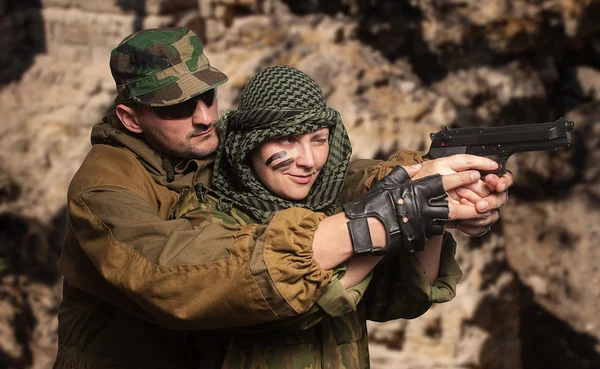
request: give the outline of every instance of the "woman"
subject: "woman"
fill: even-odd
[[[264,69],[251,79],[241,95],[239,109],[227,113],[222,119],[224,134],[221,149],[216,159],[213,190],[199,185],[193,190],[184,192],[175,207],[172,216],[190,219],[195,228],[209,226],[216,220],[233,225],[240,224],[265,223],[277,210],[300,207],[330,215],[337,211],[339,194],[346,176],[351,150],[349,139],[338,112],[328,107],[319,85],[307,75],[292,67],[278,66]],[[413,318],[424,313],[432,303],[451,300],[455,293],[455,287],[462,274],[454,258],[456,245],[450,236],[446,234],[439,264],[439,279],[430,284],[415,256],[386,257],[374,274],[369,273],[381,258],[369,257],[356,258],[335,268],[329,285],[322,291],[319,300],[308,312],[297,318],[227,332],[193,333],[186,336],[192,358],[199,358],[207,350],[225,350],[215,366],[221,368],[266,367],[287,368],[325,367],[340,368],[365,368],[369,366],[366,320],[386,320],[400,318]],[[379,168],[382,173],[398,163],[392,160]],[[367,291],[373,277],[376,281]],[[230,250],[215,250],[216,254]],[[299,257],[290,253],[290,259]]]

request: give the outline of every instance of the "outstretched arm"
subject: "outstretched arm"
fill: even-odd
[[[370,189],[371,185],[384,177],[397,165],[408,166],[417,163],[423,163],[423,169],[416,178],[434,174],[449,174],[468,168],[480,160],[478,156],[468,155],[459,155],[427,161],[423,157],[421,152],[406,150],[400,150],[389,159],[385,161],[368,159],[362,159],[356,160],[351,163],[340,199],[340,203],[344,203],[360,196]],[[464,233],[472,236],[482,233],[489,226],[498,220],[499,216],[497,209],[506,202],[506,191],[514,184],[514,178],[509,171],[501,177],[489,173],[484,179],[466,187],[479,195],[480,199],[475,202],[479,217],[446,223],[448,228],[455,228]],[[450,196],[459,200],[459,196],[452,191],[448,191]]]
[[[314,257],[322,269],[330,269],[345,261],[354,254],[350,235],[348,231],[348,225],[349,219],[345,212],[328,217],[322,221],[316,231],[313,243]],[[494,161],[484,158],[473,156],[474,160],[469,167],[478,170],[465,170],[442,176],[443,190],[449,191],[476,183],[480,178],[479,170],[485,170],[494,169],[497,165]],[[451,220],[478,219],[481,215],[474,206],[458,203],[449,203],[447,216]],[[374,248],[386,247],[385,242],[388,235],[387,231],[377,218],[368,215],[367,219],[368,225],[368,230]],[[455,161],[449,160],[450,165],[458,167],[462,164],[461,158],[455,158]],[[418,167],[407,168],[413,173],[423,171]],[[423,201],[425,205],[428,199],[419,198],[415,201]],[[424,220],[415,218],[411,221],[422,222]],[[387,201],[387,196],[382,196],[383,201]],[[387,204],[393,207],[397,204]]]
[[[69,285],[82,290],[129,312],[171,329],[218,329],[255,324],[294,317],[307,312],[316,302],[331,279],[331,269],[350,258],[353,253],[344,213],[329,217],[323,222],[325,215],[302,209],[289,209],[279,212],[265,225],[238,226],[216,221],[201,230],[195,230],[186,219],[165,220],[164,204],[160,203],[147,188],[153,180],[134,157],[118,149],[108,149],[114,159],[127,164],[122,167],[139,168],[123,174],[121,167],[96,165],[93,170],[102,174],[89,179],[82,170],[75,177],[69,190],[68,208],[70,232],[59,262],[59,267]],[[384,233],[374,227],[374,241]],[[335,253],[326,249],[333,244],[338,245]],[[464,173],[449,176],[464,180]],[[106,182],[99,183],[98,178],[106,178]],[[101,155],[92,150],[90,156]]]
[[[507,200],[507,190],[515,182],[511,172],[507,171],[502,177],[492,174],[485,175],[485,178],[470,185],[459,188],[448,192],[451,201],[456,204],[473,205],[480,215],[471,219],[464,219],[448,223],[447,227],[456,229],[468,235],[474,236],[481,235],[489,231],[489,227],[499,219],[499,208],[505,204]],[[423,163],[423,170],[414,177],[417,178],[437,173],[442,174],[449,174],[469,168],[477,156],[467,155],[455,155],[424,162]]]

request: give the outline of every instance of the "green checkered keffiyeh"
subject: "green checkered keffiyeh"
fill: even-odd
[[[346,174],[351,153],[351,144],[338,112],[328,107],[322,91],[318,84],[306,74],[292,67],[286,66],[277,66],[264,69],[252,78],[242,92],[238,110],[231,110],[224,115],[221,121],[224,129],[223,143],[216,159],[213,182],[215,190],[232,203],[249,212],[261,222],[266,222],[274,212],[292,207],[301,207],[330,214],[338,207],[337,199],[342,187]],[[311,132],[325,127],[329,127],[329,155],[327,161],[306,198],[301,201],[293,201],[279,198],[266,189],[255,176],[248,163],[247,157],[250,152],[268,138]]]

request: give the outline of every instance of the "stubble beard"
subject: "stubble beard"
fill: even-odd
[[[195,138],[197,133],[195,132],[191,134],[187,137],[187,140],[179,145],[172,154],[183,159],[201,159],[209,156],[215,153],[219,144],[219,140],[216,132],[216,128],[213,123],[209,128],[213,128],[213,131],[205,137],[199,138]],[[194,144],[190,143],[193,138],[196,142]],[[207,129],[197,132],[199,133],[203,132]]]

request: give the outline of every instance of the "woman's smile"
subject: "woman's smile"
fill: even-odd
[[[307,184],[311,181],[313,174],[305,175],[300,175],[288,174],[289,177],[295,182],[299,184]]]

